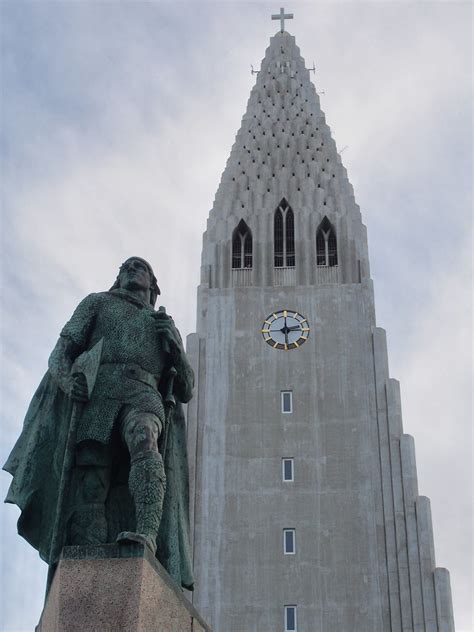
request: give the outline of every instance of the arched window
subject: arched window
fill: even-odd
[[[295,250],[294,227],[294,215],[292,210],[285,199],[283,198],[275,212],[274,221],[274,267],[295,267]]]
[[[316,242],[317,266],[324,267],[332,267],[338,265],[337,250],[337,242],[334,228],[326,217],[324,217],[316,233]]]
[[[252,268],[252,235],[249,227],[242,219],[234,231],[232,241],[232,269],[248,268]]]
[[[283,216],[281,210],[278,208],[275,213],[274,224],[274,263],[275,267],[283,267],[284,249],[284,229]]]

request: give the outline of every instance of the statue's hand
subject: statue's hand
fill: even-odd
[[[85,402],[89,400],[89,398],[86,380],[82,373],[77,373],[70,376],[67,386],[67,394],[74,400],[82,402]]]
[[[154,312],[153,316],[157,333],[165,342],[165,349],[173,355],[181,354],[182,346],[181,338],[175,326],[172,318],[166,314],[166,311],[164,307],[160,307],[158,311]]]

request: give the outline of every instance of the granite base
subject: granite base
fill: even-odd
[[[126,545],[74,546],[64,548],[36,632],[211,632],[192,605],[147,548],[139,544],[131,543]]]

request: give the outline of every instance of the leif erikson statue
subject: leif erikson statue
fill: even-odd
[[[184,418],[181,404],[189,401],[192,395],[193,372],[187,361],[179,332],[163,307],[155,312],[154,305],[160,292],[150,264],[138,257],[132,257],[122,265],[111,291],[91,294],[81,302],[62,331],[49,360],[49,369],[36,391],[27,413],[22,432],[4,468],[14,476],[5,502],[17,504],[21,510],[17,529],[50,566],[50,580],[64,545],[90,545],[136,541],[150,548],[178,585],[191,590],[193,585],[189,544],[188,475]]]

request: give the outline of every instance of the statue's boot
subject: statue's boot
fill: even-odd
[[[158,530],[161,522],[163,503],[166,487],[166,480],[163,462],[160,454],[156,451],[148,451],[146,455],[132,461],[129,476],[129,490],[135,504],[136,520],[136,532],[123,531],[117,537],[117,542],[125,542],[129,541],[138,542],[149,547],[154,555],[156,551]]]

